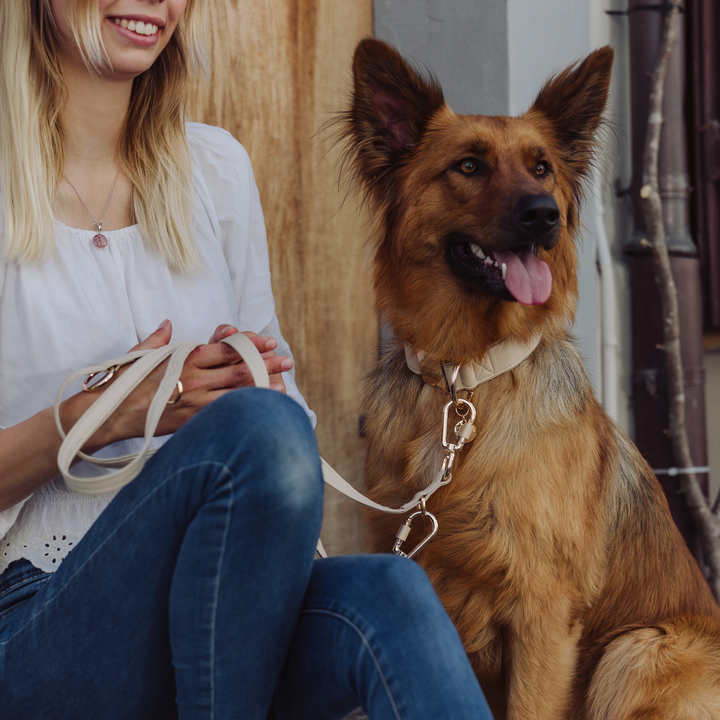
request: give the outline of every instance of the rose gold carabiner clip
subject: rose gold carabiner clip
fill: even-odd
[[[426,510],[425,499],[423,495],[420,499],[420,509],[410,515],[399,529],[396,535],[396,541],[393,548],[393,552],[397,555],[411,559],[423,548],[424,548],[437,533],[438,529],[438,523],[436,518],[433,514]],[[432,526],[430,533],[411,551],[407,554],[400,549],[402,545],[410,533],[412,521],[417,517],[421,517],[430,519]]]

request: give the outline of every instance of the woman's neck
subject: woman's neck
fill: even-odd
[[[93,168],[116,164],[116,149],[119,136],[129,105],[133,80],[118,80],[89,73],[86,67],[78,68],[71,62],[64,67],[67,90],[67,100],[62,112],[65,144],[65,167],[70,170],[74,168],[87,173]]]
[[[118,79],[88,72],[85,66],[72,61],[64,63],[64,75],[67,88],[67,98],[61,114],[64,133],[64,173],[69,182],[62,181],[55,198],[55,213],[57,218],[71,227],[92,230],[95,222],[102,222],[105,231],[127,226],[134,222],[132,207],[132,187],[128,178],[119,170],[116,152],[118,139],[128,110],[132,88],[132,79]]]

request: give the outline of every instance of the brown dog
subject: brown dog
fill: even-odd
[[[396,507],[430,484],[442,463],[441,435],[443,408],[450,397],[407,367],[405,345],[430,383],[443,379],[442,361],[457,365],[481,360],[495,343],[513,341],[530,353],[518,366],[475,388],[471,400],[477,411],[477,437],[457,455],[451,483],[428,499],[428,509],[440,520],[439,534],[417,555],[456,625],[497,718],[525,719],[663,720],[720,718],[720,611],[674,524],[658,482],[638,451],[600,408],[566,329],[574,314],[577,289],[575,237],[583,182],[589,173],[610,79],[613,51],[604,47],[548,81],[526,114],[516,118],[455,115],[446,105],[439,85],[416,74],[393,48],[371,38],[362,42],[355,53],[353,102],[344,119],[352,167],[377,218],[374,278],[378,309],[393,329],[399,345],[383,357],[369,381],[364,408],[369,449],[365,478],[372,499]],[[399,522],[396,517],[372,513],[373,550],[389,551]]]

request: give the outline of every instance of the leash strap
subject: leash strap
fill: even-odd
[[[125,355],[76,372],[63,383],[56,396],[54,411],[56,425],[63,440],[58,456],[58,467],[68,487],[78,493],[97,494],[118,490],[133,480],[140,472],[146,461],[156,450],[149,447],[167,403],[174,392],[186,359],[191,352],[202,343],[184,342],[155,349],[134,351]],[[143,447],[139,452],[109,459],[90,456],[80,451],[89,439],[139,384],[156,368],[169,357],[168,367],[147,412]],[[458,445],[452,445],[450,455],[429,485],[400,507],[390,508],[371,500],[358,491],[338,474],[325,460],[320,458],[324,482],[357,502],[373,509],[392,514],[403,514],[422,505],[421,515],[425,515],[425,502],[441,487],[448,484],[452,478],[450,470],[454,453],[471,437],[467,437]],[[59,408],[64,393],[72,382],[89,374],[106,372],[114,366],[132,365],[109,385],[66,435],[60,423]],[[246,362],[257,387],[269,388],[269,377],[263,360],[253,342],[240,332],[221,340],[232,346]],[[115,472],[93,477],[77,477],[70,472],[71,465],[76,456],[98,466],[113,468]],[[534,345],[513,363],[513,367],[527,357],[537,344],[538,339]],[[328,557],[319,540],[316,552],[322,557]],[[496,373],[480,379],[483,383],[500,373]],[[445,406],[445,416],[452,401]],[[506,365],[501,372],[512,369]],[[447,445],[445,436],[442,445]]]
[[[329,485],[351,499],[365,506],[390,514],[403,514],[418,506],[423,496],[427,499],[438,489],[449,482],[444,470],[440,470],[428,487],[420,491],[409,501],[399,508],[391,508],[375,502],[364,496],[338,474],[325,460],[321,458],[324,481]]]
[[[68,487],[77,492],[88,494],[98,494],[117,490],[130,482],[139,474],[145,462],[155,451],[149,447],[167,403],[175,390],[187,357],[201,342],[184,342],[153,349],[135,351],[123,356],[76,372],[63,383],[56,396],[54,411],[55,422],[63,441],[58,456],[58,467]],[[81,448],[127,397],[151,372],[169,357],[169,362],[165,374],[151,403],[146,417],[144,443],[140,452],[109,459],[92,457],[82,452]],[[59,408],[64,392],[73,381],[90,373],[107,372],[111,366],[132,364],[126,371],[116,378],[66,435],[60,423]],[[269,378],[263,360],[251,340],[240,332],[222,340],[233,347],[246,362],[257,387],[269,388]],[[88,478],[75,476],[69,470],[76,456],[96,465],[117,469],[116,472]]]
[[[115,491],[132,481],[140,472],[145,462],[156,450],[149,447],[167,403],[174,392],[186,358],[201,342],[185,342],[148,350],[137,350],[120,357],[81,370],[73,374],[61,385],[56,397],[54,411],[55,422],[63,441],[58,456],[59,469],[69,488],[79,493],[96,494]],[[97,458],[83,453],[81,449],[98,429],[112,414],[134,389],[157,367],[169,357],[168,367],[147,413],[143,446],[139,452],[114,458]],[[58,409],[63,395],[72,382],[91,373],[102,373],[114,366],[122,365],[133,364],[112,382],[66,435],[61,425]],[[438,472],[430,486],[399,508],[385,507],[365,497],[340,476],[325,460],[321,459],[323,477],[325,482],[357,502],[380,511],[396,514],[404,513],[418,505],[421,496],[428,497],[447,482],[442,471]],[[264,362],[251,340],[240,332],[221,340],[232,346],[247,364],[257,387],[269,388],[269,379]],[[92,477],[74,476],[69,469],[76,456],[98,466],[116,469],[116,472]]]

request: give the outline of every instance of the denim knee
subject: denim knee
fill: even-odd
[[[315,436],[306,414],[298,403],[279,392],[254,388],[247,388],[228,393],[207,407],[210,434],[218,440],[225,438],[226,445],[221,453],[226,454],[225,461],[231,468],[235,464],[238,477],[253,473],[256,481],[250,482],[250,489],[257,502],[270,503],[304,512],[316,504],[321,504],[323,485]]]
[[[312,604],[317,597],[322,605],[326,597],[350,608],[356,608],[362,615],[379,610],[391,625],[394,618],[405,625],[413,616],[419,621],[428,614],[443,613],[442,606],[424,570],[415,561],[389,554],[380,554],[329,558],[317,562],[308,593],[308,601]]]
[[[415,612],[424,613],[428,604],[439,604],[439,600],[424,570],[414,561],[394,555],[388,554],[374,558],[373,567],[367,571],[373,575],[373,584],[377,599],[382,598],[388,612],[396,612],[406,622]]]

